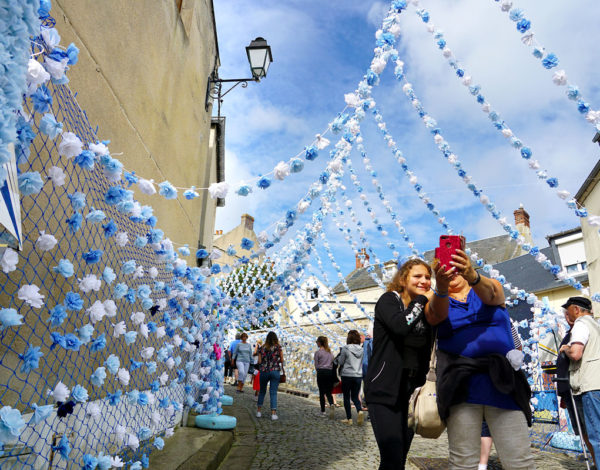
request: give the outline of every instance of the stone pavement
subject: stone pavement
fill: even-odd
[[[334,470],[374,470],[378,468],[379,460],[378,450],[369,421],[365,421],[365,425],[361,427],[355,425],[349,426],[340,421],[345,417],[343,408],[336,408],[336,415],[333,421],[320,416],[318,401],[313,398],[304,398],[286,393],[278,393],[278,421],[271,421],[270,417],[268,393],[265,401],[262,418],[253,418],[256,424],[255,455],[252,461],[249,448],[245,448],[245,456],[233,466],[224,466],[227,460],[219,469],[286,470],[310,470],[315,469]],[[414,470],[420,468],[410,461],[411,458],[447,458],[447,438],[445,432],[438,440],[424,439],[416,435],[411,448],[407,469]],[[585,463],[565,455],[546,452],[534,449],[537,468],[546,470],[585,469]],[[256,412],[256,404],[251,388],[247,387],[244,393],[236,393],[233,387],[226,385],[226,392],[233,396],[237,417],[240,408],[245,408],[252,418]],[[250,447],[251,443],[246,428],[245,445]],[[491,461],[496,459],[494,450]],[[354,424],[356,417],[353,410]],[[436,469],[445,467],[437,465]]]

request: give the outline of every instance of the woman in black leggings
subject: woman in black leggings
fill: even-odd
[[[319,348],[314,355],[314,362],[317,375],[317,383],[319,391],[319,398],[320,402],[321,416],[325,416],[325,398],[326,396],[329,404],[329,416],[332,420],[334,417],[334,409],[332,393],[333,383],[333,356],[328,344],[328,338],[324,336],[319,336],[316,341],[316,343]]]
[[[372,426],[380,453],[380,470],[393,470],[404,469],[407,456],[414,433],[407,425],[408,401],[415,388],[422,385],[425,381],[430,356],[432,336],[432,325],[436,325],[447,317],[448,307],[447,288],[451,275],[437,265],[435,270],[437,290],[435,296],[431,290],[432,268],[421,259],[412,259],[402,265],[376,304],[373,333],[373,349],[365,381],[365,395]]]

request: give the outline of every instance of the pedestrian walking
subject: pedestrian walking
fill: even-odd
[[[449,446],[449,467],[459,469],[476,469],[480,458],[482,420],[486,420],[503,468],[508,469],[533,469],[534,465],[529,434],[527,427],[531,425],[530,390],[526,377],[520,368],[523,358],[522,352],[516,349],[512,335],[510,319],[505,307],[505,298],[502,286],[499,282],[481,275],[472,267],[469,256],[459,248],[452,257],[453,276],[447,289],[438,286],[434,297],[448,301],[448,317],[438,325],[437,398],[440,417],[446,421]]]
[[[269,386],[269,390],[271,413],[271,420],[278,420],[277,409],[277,391],[279,386],[281,373],[283,366],[284,360],[282,347],[280,345],[276,333],[272,331],[268,333],[263,346],[259,347],[258,354],[258,361],[260,376],[260,391],[258,397],[256,417],[260,418],[262,415],[261,411],[267,390],[267,386]]]
[[[342,421],[346,424],[352,425],[351,403],[351,399],[354,404],[357,412],[357,424],[362,425],[364,421],[364,415],[359,397],[362,375],[362,366],[363,350],[361,343],[360,335],[357,330],[349,330],[347,337],[347,344],[341,348],[340,356],[338,357],[339,373],[341,380],[344,406],[346,414],[346,419]]]
[[[229,349],[229,353],[232,358],[231,363],[231,367],[233,370],[234,377],[231,382],[232,385],[238,383],[238,371],[235,362],[235,360],[233,360],[234,351],[237,346],[241,341],[241,334],[236,332],[235,339],[231,344]]]
[[[259,349],[262,344],[262,340],[258,338],[253,352],[254,372],[253,370],[252,384],[254,392],[255,400],[257,400],[260,389],[260,373],[258,363],[258,353]]]
[[[248,335],[245,333],[241,333],[241,342],[237,344],[236,348],[233,355],[233,358],[237,366],[238,374],[237,392],[242,394],[244,385],[252,359],[252,350],[251,345],[247,343]]]
[[[319,336],[316,341],[318,348],[314,355],[314,361],[317,377],[317,383],[319,391],[319,396],[321,416],[326,416],[325,407],[325,398],[326,396],[329,404],[329,418],[333,420],[335,415],[334,410],[335,408],[332,394],[333,382],[333,356],[328,344],[328,338],[324,336]]]
[[[431,325],[435,325],[447,316],[447,300],[432,298],[431,283],[432,269],[424,260],[412,259],[401,265],[388,285],[387,290],[377,301],[374,319],[372,353],[368,366],[365,384],[365,394],[372,426],[380,454],[380,470],[403,470],[414,433],[408,426],[408,402],[413,391],[424,383],[429,366],[432,338]],[[446,289],[450,276],[437,266],[435,272],[438,289]]]

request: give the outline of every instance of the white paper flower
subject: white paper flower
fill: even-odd
[[[175,362],[173,358],[171,357],[169,357],[165,363],[165,364],[169,370],[173,369],[174,365],[175,367]]]
[[[142,336],[147,339],[149,334],[149,330],[147,325],[145,323],[141,323],[139,326],[139,331]]]
[[[128,370],[124,368],[120,368],[117,373],[117,378],[122,385],[122,386],[127,387],[130,381],[130,374]]]
[[[137,266],[132,276],[133,279],[139,279],[143,277],[144,275],[144,270],[143,266],[139,265],[141,266]]]
[[[70,132],[62,132],[62,140],[58,147],[59,155],[63,156],[67,158],[72,158],[80,154],[83,149],[83,145],[81,141],[74,133]]]
[[[325,148],[330,145],[330,141],[319,134],[316,134],[315,138],[316,138],[316,144],[317,149],[321,150]]]
[[[124,466],[124,462],[121,460],[120,456],[116,455],[115,456],[111,456],[111,467],[120,468],[121,468]]]
[[[566,200],[571,196],[570,192],[565,190],[560,190],[556,192],[558,193],[557,194],[561,199]]]
[[[310,205],[310,202],[305,200],[303,200],[298,203],[297,210],[299,213],[303,213],[307,210]]]
[[[534,33],[530,32],[530,33],[523,34],[522,38],[521,36],[521,40],[525,45],[529,46],[533,45],[534,39]]]
[[[47,175],[54,185],[58,187],[63,186],[65,183],[66,175],[61,167],[51,166],[47,171]]]
[[[377,74],[381,74],[385,68],[387,64],[387,62],[383,57],[379,56],[378,57],[374,57],[371,63],[371,67],[370,67],[373,72]]]
[[[42,38],[46,44],[49,48],[51,50],[60,44],[61,38],[56,29],[54,28],[41,28],[41,34]]]
[[[156,267],[152,266],[148,271],[149,275],[152,279],[155,279],[158,275],[158,270]]]
[[[165,310],[167,306],[167,299],[163,297],[163,298],[158,299],[157,304],[159,306],[159,310]]]
[[[355,108],[360,106],[361,102],[361,100],[359,96],[355,93],[349,93],[344,95],[344,98],[347,105]]]
[[[8,273],[16,270],[17,265],[19,260],[17,252],[10,248],[6,248],[0,262],[3,272]]]
[[[102,319],[106,314],[106,312],[103,304],[100,300],[96,300],[93,305],[86,310],[89,315],[91,324],[93,325]]]
[[[108,148],[104,143],[98,142],[100,143],[89,143],[88,146],[89,150],[93,152],[97,156],[109,155],[110,153]]]
[[[102,281],[95,276],[97,275],[91,274],[87,274],[83,279],[79,279],[79,288],[82,292],[87,293],[91,292],[92,290],[99,291],[101,287]]]
[[[528,165],[530,169],[536,170],[540,168],[540,165],[538,160],[530,160]]]
[[[135,451],[136,450],[138,449],[139,445],[139,439],[133,434],[129,433],[127,436],[127,441],[126,445],[131,449]]]
[[[122,443],[123,443],[126,433],[126,429],[125,427],[121,425],[117,425],[114,432],[117,442]]]
[[[228,183],[224,182],[220,182],[218,183],[213,183],[209,186],[208,190],[211,198],[214,199],[221,198],[225,198],[229,189]]]
[[[134,325],[138,325],[144,322],[145,318],[145,314],[142,312],[135,312],[131,314],[130,318]]]
[[[152,179],[148,180],[146,179],[140,178],[137,184],[141,192],[147,195],[153,195],[156,193],[156,189],[154,185],[154,180]]]
[[[64,58],[59,61],[54,60],[48,57],[46,57],[44,62],[44,66],[46,70],[54,79],[59,80],[63,78],[68,62],[68,58]]]
[[[117,307],[115,302],[111,299],[108,299],[103,302],[103,305],[105,310],[105,314],[106,316],[111,318],[116,316],[117,312]]]
[[[168,374],[165,372],[163,372],[159,378],[160,383],[164,386],[167,382],[169,378]]]
[[[68,397],[69,397],[70,393],[70,391],[66,385],[59,381],[52,392],[50,394],[56,402],[65,402]]]
[[[115,240],[117,244],[121,247],[122,247],[126,246],[129,240],[128,237],[128,233],[126,232],[118,232],[115,236]]]
[[[155,350],[154,347],[144,347],[140,352],[140,356],[145,360],[149,360],[153,355]]]
[[[553,83],[559,86],[563,86],[567,84],[567,79],[566,72],[563,70],[557,70],[553,75]]]
[[[158,426],[160,423],[161,419],[161,415],[157,411],[153,411],[151,415],[151,422],[154,427],[158,427]]]
[[[39,287],[35,285],[22,285],[18,292],[18,298],[34,308],[40,308],[43,306],[43,302],[44,296],[39,293]]]
[[[172,428],[167,428],[165,431],[165,438],[171,437],[174,433],[174,429]]]
[[[98,419],[101,411],[100,406],[93,402],[88,402],[86,409],[86,412],[87,416],[94,420]]]
[[[156,334],[157,338],[160,338],[166,335],[165,327],[163,326],[158,326],[156,330]]]
[[[113,324],[113,337],[117,338],[122,335],[124,335],[126,331],[126,326],[124,321],[122,321],[115,324]]]
[[[289,164],[283,161],[281,161],[275,166],[274,171],[274,177],[278,180],[282,181],[286,177],[290,175],[290,168]]]
[[[48,74],[40,62],[30,57],[28,64],[27,73],[27,82],[28,86],[36,88],[50,79],[50,74]]]

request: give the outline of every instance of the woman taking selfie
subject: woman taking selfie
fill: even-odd
[[[530,390],[524,373],[519,370],[522,353],[516,350],[512,336],[510,319],[506,310],[503,288],[498,281],[482,276],[474,270],[466,253],[458,249],[450,261],[452,277],[446,290],[442,285],[437,288],[436,296],[449,299],[448,316],[438,327],[437,400],[441,418],[446,420],[449,445],[449,468],[454,469],[473,469],[478,467],[480,452],[480,439],[482,420],[486,420],[503,468],[508,469],[534,469],[527,426],[531,423],[531,412],[529,404]]]
[[[432,328],[447,317],[448,298],[434,296],[431,287],[432,268],[423,260],[411,259],[400,267],[375,307],[372,356],[369,361],[365,384],[365,396],[373,429],[380,453],[380,470],[404,469],[413,434],[407,424],[408,401],[415,388],[424,384],[427,373],[432,343]],[[453,273],[447,273],[435,264],[435,273],[438,289],[446,290]]]

